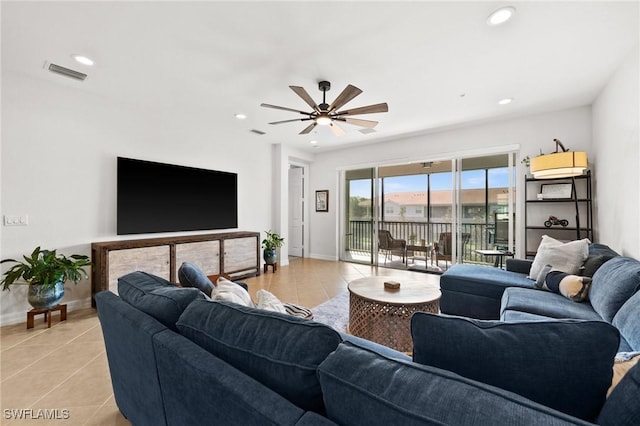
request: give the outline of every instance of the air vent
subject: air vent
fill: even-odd
[[[78,80],[83,81],[87,78],[87,74],[86,74],[70,69],[51,63],[47,69],[52,72],[68,77]]]
[[[254,133],[259,135],[263,135],[267,133],[265,132],[260,130],[254,129],[249,130]]]

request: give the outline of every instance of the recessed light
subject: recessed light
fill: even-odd
[[[73,56],[72,54],[73,59],[82,64],[87,66],[91,66],[94,65],[94,61],[86,56],[74,54]]]
[[[240,120],[246,119],[248,117],[245,114],[241,113],[237,113],[236,115],[235,113],[235,118],[239,119]]]
[[[514,100],[511,98],[505,98],[498,101],[499,106],[500,105],[505,105],[509,104]]]
[[[488,26],[495,26],[500,25],[510,20],[515,12],[515,8],[511,6],[507,6],[498,9],[489,15],[486,22]]]
[[[314,140],[310,141],[310,144],[313,145],[317,145],[318,143],[318,141]]]

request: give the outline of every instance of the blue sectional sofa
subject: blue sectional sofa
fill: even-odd
[[[500,319],[503,292],[508,288],[535,289],[535,281],[527,277],[532,264],[532,260],[516,259],[508,259],[506,265],[506,271],[499,268],[467,264],[457,264],[448,269],[441,277],[440,281],[442,296],[440,302],[440,308],[442,313],[480,319]],[[605,245],[593,243],[589,245],[589,254],[583,269],[583,275],[592,277],[599,268],[607,261],[620,255]]]
[[[118,295],[107,291],[96,294],[98,313],[103,332],[116,404],[133,425],[350,425],[586,425],[591,423],[541,404],[504,388],[482,382],[424,362],[415,362],[408,356],[377,344],[342,334],[325,325],[280,313],[265,311],[224,302],[210,302],[198,289],[177,287],[160,278],[139,271],[119,278]],[[640,408],[637,403],[640,386],[640,368],[640,364],[629,372],[604,403],[592,408],[597,415],[589,419],[603,425],[631,425],[640,423]],[[512,339],[525,339],[524,351],[532,346],[528,335],[516,330],[520,326],[507,324],[507,330],[492,322],[460,320],[450,329],[467,336],[470,328],[478,341],[493,346],[483,335],[493,330],[494,341],[513,345]],[[617,329],[597,321],[595,325],[604,338],[595,341],[590,358],[601,356],[599,364],[610,370],[611,361],[602,363],[602,358],[614,353],[619,339]],[[429,341],[429,326],[438,331],[448,325],[439,323],[459,320],[431,314],[422,314],[415,322],[427,324],[421,329]],[[574,364],[574,359],[557,360],[552,353],[544,353],[532,362],[562,361],[557,365]],[[416,344],[425,360],[434,353],[428,346]],[[501,372],[498,378],[519,380],[517,374]],[[567,327],[589,328],[590,324],[573,321]],[[545,328],[544,324],[534,322],[524,327]],[[481,363],[486,374],[485,362],[496,362],[488,356]],[[610,374],[603,373],[599,382],[610,380]],[[477,346],[472,339],[462,338],[473,348]],[[421,331],[417,327],[414,333],[414,344]],[[467,364],[479,363],[478,355]],[[540,381],[544,393],[550,389]],[[431,343],[441,350],[440,341]],[[444,362],[450,362],[445,352]]]

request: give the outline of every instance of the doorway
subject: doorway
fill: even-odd
[[[289,256],[304,257],[304,228],[305,224],[304,217],[305,194],[304,187],[304,168],[299,166],[291,165],[288,171],[288,184],[289,210],[288,215],[289,219],[288,224],[288,252]]]

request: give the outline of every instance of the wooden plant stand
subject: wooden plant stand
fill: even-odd
[[[278,266],[277,262],[276,262],[272,264],[266,264],[266,262],[263,266],[263,273],[267,273],[269,267],[272,267],[272,270],[274,274],[277,270],[277,266]]]
[[[34,328],[34,319],[35,315],[44,314],[44,321],[47,322],[49,329],[51,326],[51,322],[52,312],[59,311],[60,313],[60,321],[65,321],[67,318],[67,304],[59,304],[51,308],[41,309],[32,309],[27,312],[27,329]]]

